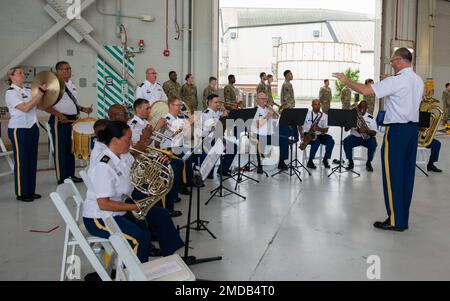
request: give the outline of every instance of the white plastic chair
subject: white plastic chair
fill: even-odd
[[[77,246],[79,246],[92,266],[103,281],[112,281],[105,267],[96,255],[91,247],[92,244],[99,243],[104,247],[106,252],[112,256],[114,251],[107,239],[91,236],[87,232],[84,228],[84,225],[79,221],[80,217],[81,208],[83,200],[80,194],[71,180],[67,179],[64,184],[58,185],[56,192],[51,193],[50,196],[55,206],[66,224],[62,261],[61,267],[60,282],[65,279],[67,253],[70,246],[71,255],[74,255]],[[76,206],[75,215],[73,216],[66,204],[69,199],[73,199]]]
[[[2,139],[0,137],[0,158],[4,157],[6,160],[10,169],[9,171],[0,173],[0,177],[2,176],[6,176],[14,173],[14,163],[12,158],[13,154],[13,151],[7,151],[7,150],[4,143]]]
[[[132,250],[129,244],[123,236],[123,235],[117,233],[110,236],[109,240],[117,253],[120,260],[126,268],[123,270],[124,280],[133,281],[195,281],[195,276],[177,253],[173,255],[153,260],[142,264]]]

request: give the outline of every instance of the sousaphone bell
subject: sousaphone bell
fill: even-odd
[[[39,92],[39,87],[44,84],[47,84],[47,90],[43,96],[42,101],[37,105],[38,109],[42,110],[46,110],[50,108],[56,104],[62,98],[65,91],[65,84],[64,80],[55,73],[48,71],[42,71],[36,75],[32,81],[31,88],[32,97],[35,97]]]

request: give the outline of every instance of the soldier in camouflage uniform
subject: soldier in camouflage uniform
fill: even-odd
[[[177,74],[174,70],[169,73],[169,80],[164,83],[163,85],[163,89],[169,99],[170,98],[176,97],[180,99],[181,99],[181,86],[177,81]]]
[[[262,93],[266,94],[267,97],[268,95],[268,87],[265,82],[266,82],[267,78],[266,73],[262,72],[261,74],[260,72],[260,82],[257,87],[256,92],[257,95],[262,92]]]
[[[185,78],[186,82],[181,88],[181,98],[189,108],[192,114],[196,111],[198,106],[197,89],[196,85],[194,83],[194,79],[193,75],[189,73],[190,74],[187,74]]]
[[[203,92],[203,109],[207,109],[208,107],[208,96],[213,94],[218,95],[217,84],[217,78],[215,77],[210,77],[209,79],[209,83],[208,87],[205,88]]]
[[[272,91],[271,83],[273,82],[273,75],[269,74],[268,76],[267,74],[267,81],[268,99],[268,105],[273,106],[274,102]]]
[[[447,83],[445,86],[446,89],[443,91],[442,98],[443,103],[444,115],[443,122],[446,123],[450,118],[450,83]]]
[[[363,101],[364,99],[367,103],[367,112],[371,115],[373,116],[374,114],[375,106],[375,102],[376,100],[374,95],[370,95],[372,96],[364,96]],[[367,79],[365,82],[366,85],[373,85],[374,83],[375,82],[371,79]]]
[[[238,103],[237,99],[236,92],[234,85],[236,81],[234,75],[230,75],[228,76],[228,80],[229,84],[224,88],[224,101],[228,103]],[[225,104],[225,109],[230,110],[236,109],[235,107]]]
[[[289,82],[293,79],[293,75],[290,70],[286,70],[284,73],[285,81],[282,86],[280,98],[281,102],[281,105],[285,105],[285,108],[295,108],[295,100],[294,91],[291,83]]]
[[[342,109],[345,110],[349,110],[351,106],[351,91],[348,87],[344,87],[341,92],[341,97]]]
[[[332,97],[332,92],[330,87],[329,89],[329,80],[327,79],[325,80],[324,81],[324,86],[320,88],[319,96],[320,104],[321,102],[322,111],[327,114],[328,114],[330,108]]]

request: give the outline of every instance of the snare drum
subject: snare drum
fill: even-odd
[[[94,125],[97,120],[93,118],[83,118],[79,119],[73,123],[73,130],[72,134],[73,142],[73,148],[74,154],[76,159],[83,160],[88,160],[94,145],[94,139],[96,136],[94,130]]]

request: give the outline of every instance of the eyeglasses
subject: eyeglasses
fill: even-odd
[[[394,58],[390,60],[390,62],[391,64],[396,61],[401,59],[403,58],[398,57],[396,58]]]

